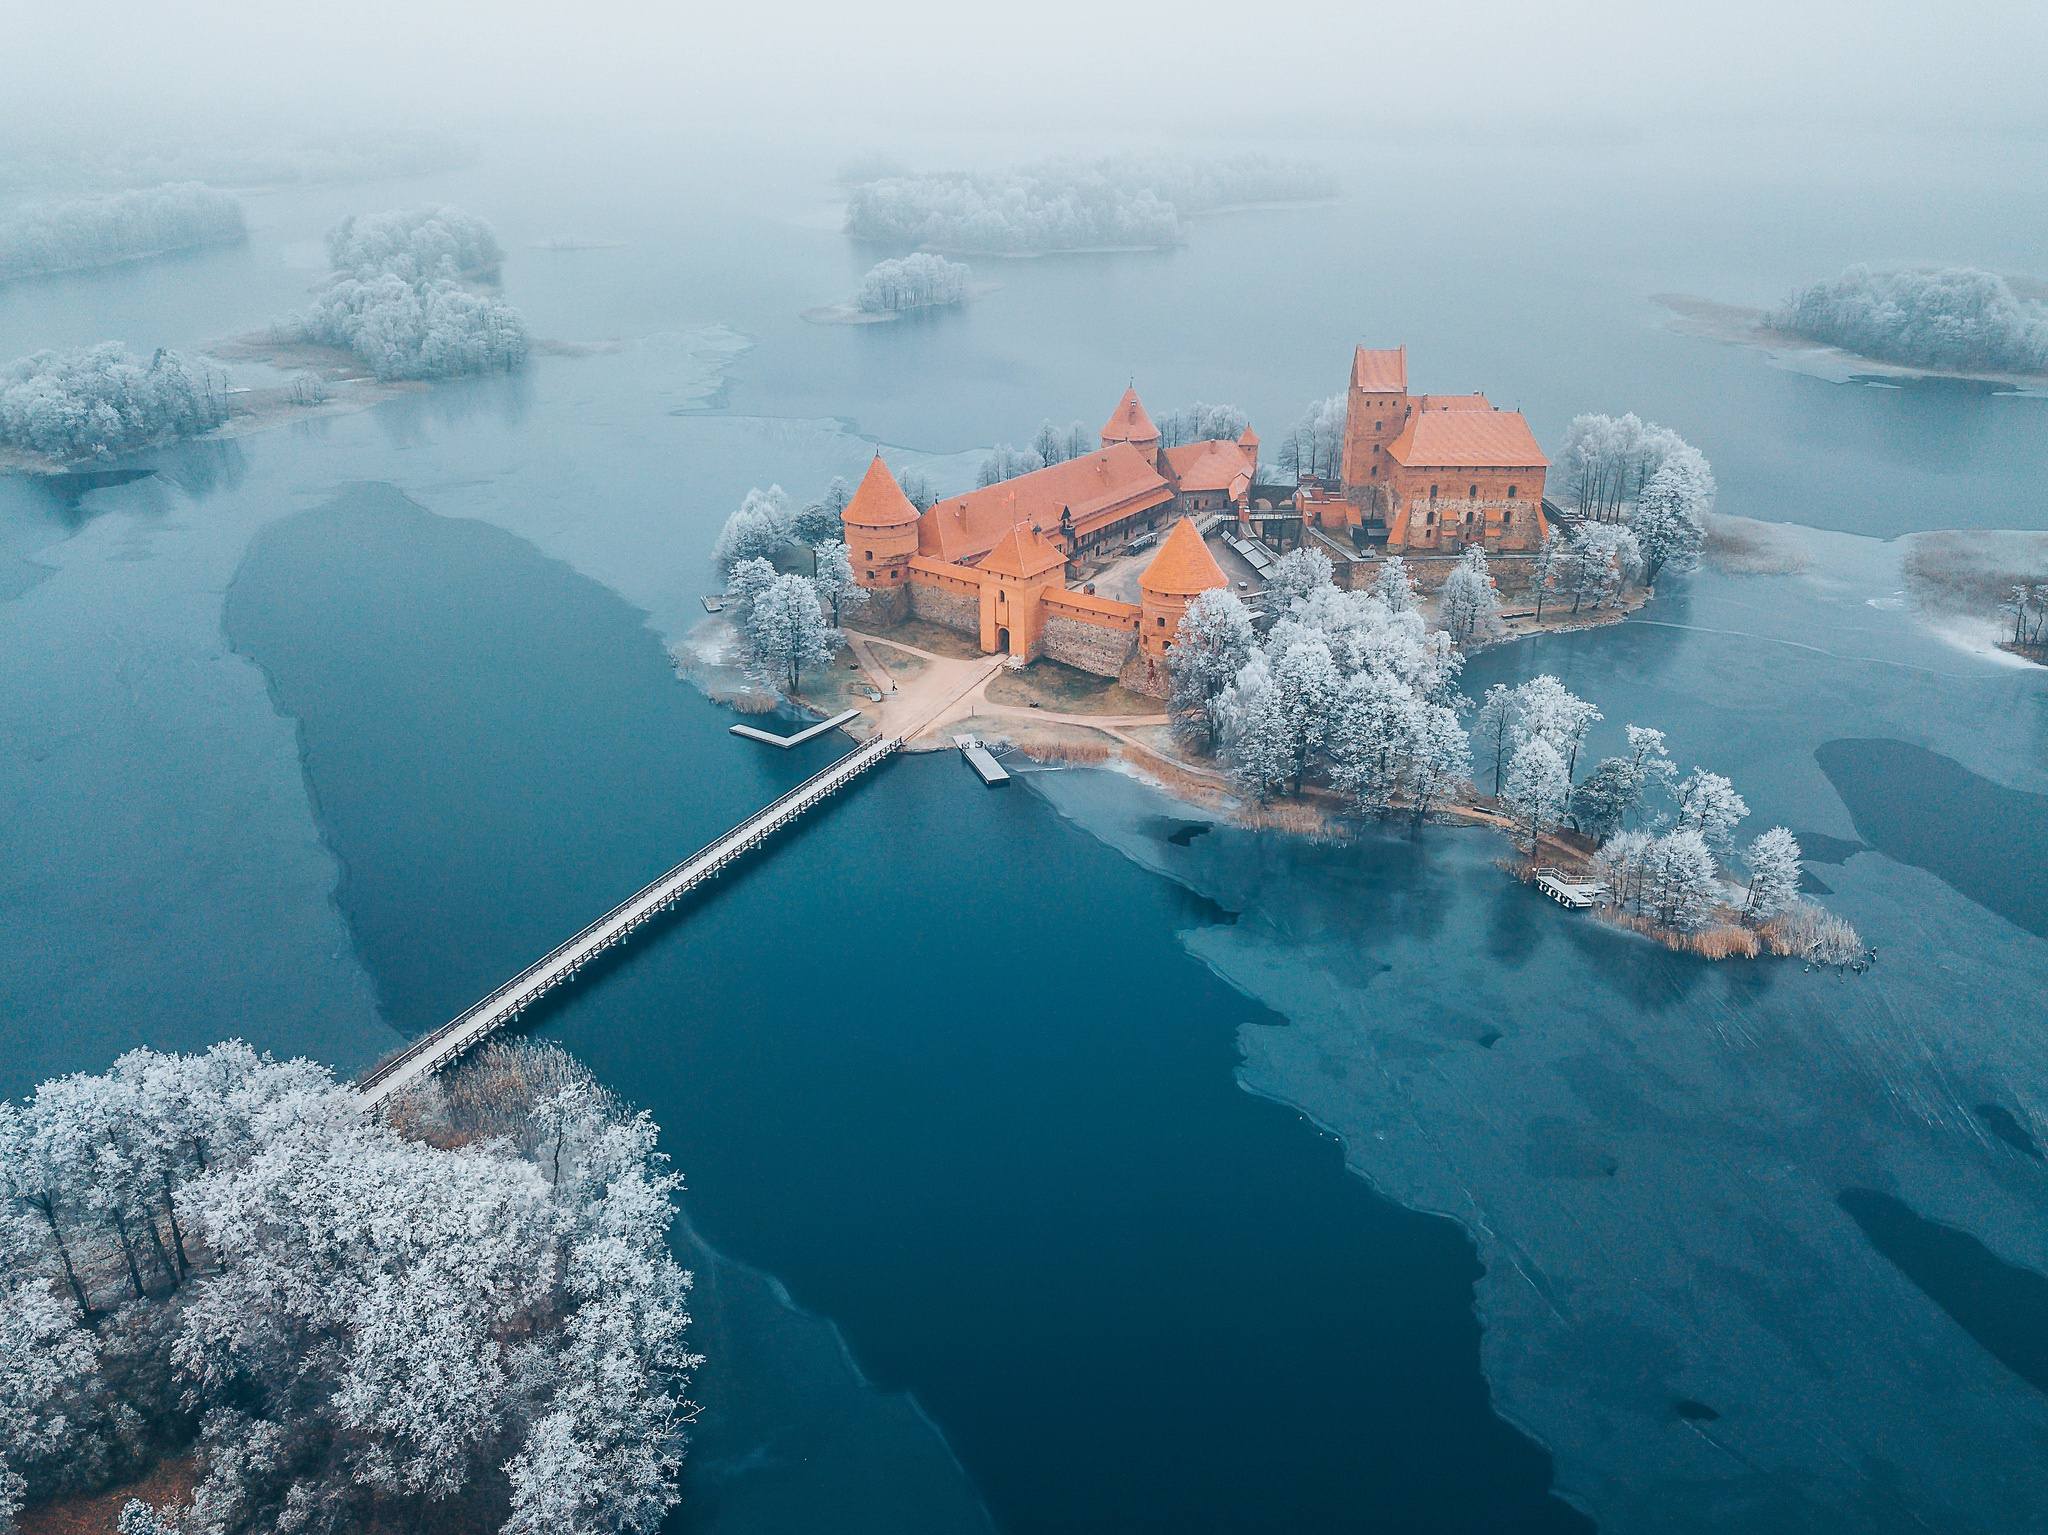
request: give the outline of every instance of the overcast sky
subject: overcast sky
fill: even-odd
[[[1010,6],[918,0],[662,0],[96,0],[1,0],[0,109],[17,125],[60,114],[153,113],[167,106],[287,106],[307,124],[396,113],[415,120],[499,114],[711,125],[766,137],[1007,132],[1051,123],[1117,135],[1401,120],[1470,133],[1478,123],[1588,121],[1653,132],[1659,125],[1967,125],[2048,136],[2041,71],[2048,54],[2048,3],[2014,0],[1938,5],[1919,0],[1738,0],[1664,5],[1656,0],[1403,0],[1398,4],[1294,0],[1035,0]]]

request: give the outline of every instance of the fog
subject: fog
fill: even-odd
[[[1965,8],[1828,0],[1791,6],[1754,0],[1686,8],[1600,0],[1548,5],[1482,0],[1427,6],[1072,0],[1008,7],[888,0],[873,4],[767,3],[722,6],[606,0],[574,5],[510,0],[486,8],[440,0],[367,0],[320,8],[239,0],[119,0],[82,18],[71,6],[14,5],[0,68],[0,118],[20,159],[57,136],[179,124],[458,125],[483,134],[506,122],[678,135],[677,146],[787,142],[901,146],[926,158],[989,159],[1030,145],[1123,144],[1206,136],[1399,144],[1418,134],[1500,143],[1626,141],[1667,133],[1723,135],[1745,153],[1801,159],[1819,130],[1981,130],[2035,144],[2048,140],[2048,114],[2035,75],[2048,49],[2048,10],[2021,0],[1994,0]]]

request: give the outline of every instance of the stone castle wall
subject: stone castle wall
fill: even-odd
[[[882,588],[868,588],[869,602],[853,621],[859,626],[872,627],[888,627],[901,623],[912,615],[911,588],[905,585]]]
[[[1044,657],[1095,675],[1113,677],[1119,674],[1134,648],[1130,633],[1120,628],[1113,628],[1047,611],[1041,635],[1041,653]]]
[[[980,632],[980,608],[978,596],[914,580],[908,589],[908,610],[911,615],[928,622],[974,636],[978,639]]]

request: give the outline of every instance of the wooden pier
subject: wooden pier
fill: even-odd
[[[836,715],[790,735],[780,735],[744,724],[735,724],[729,727],[730,734],[785,749],[798,746],[860,718],[861,710],[848,709]]]
[[[382,1061],[356,1082],[360,1100],[371,1109],[431,1076],[498,1029],[512,1022],[529,1006],[557,986],[575,977],[583,965],[617,944],[786,825],[901,750],[903,737],[875,737],[786,793],[634,894],[450,1021]],[[814,735],[843,721],[828,721],[813,730]]]

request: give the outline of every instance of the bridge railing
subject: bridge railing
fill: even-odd
[[[478,1018],[515,1000],[580,946],[593,939],[635,907],[696,864],[714,856],[726,844],[741,841],[793,803],[828,791],[903,747],[904,739],[897,737],[870,740],[807,779],[675,865],[451,1019],[373,1066],[356,1081],[358,1092],[371,1090],[422,1056],[431,1056],[444,1044],[459,1037]]]

